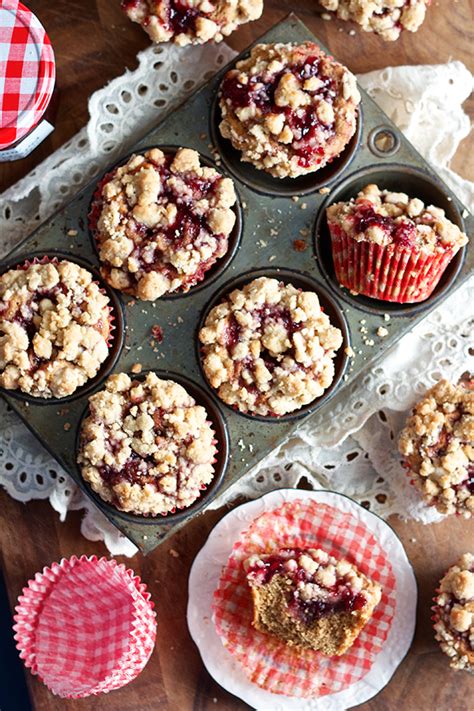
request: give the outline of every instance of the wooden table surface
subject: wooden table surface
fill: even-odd
[[[33,707],[39,711],[102,709],[117,711],[203,711],[210,709],[237,711],[248,707],[216,684],[207,673],[186,628],[187,579],[191,563],[217,520],[226,512],[222,510],[201,515],[145,559],[141,554],[123,560],[132,566],[148,584],[158,609],[159,622],[157,646],[144,672],[127,688],[87,701],[64,701],[54,697],[36,678],[26,674]],[[87,99],[91,93],[128,68],[135,68],[137,52],[149,44],[145,34],[121,15],[118,0],[54,1],[30,0],[26,3],[43,21],[55,48],[61,97],[56,131],[28,158],[9,165],[0,163],[0,191],[17,181],[74,134],[87,122]],[[394,516],[389,520],[402,540],[416,572],[419,589],[417,628],[412,648],[388,685],[376,698],[358,708],[376,711],[454,709],[461,711],[472,709],[474,679],[465,673],[451,671],[433,639],[430,621],[429,601],[440,575],[461,553],[474,546],[474,522],[453,518],[432,526],[404,523]],[[263,19],[244,27],[229,40],[236,49],[242,49],[293,8],[333,53],[356,73],[391,65],[445,62],[454,57],[472,68],[472,7],[469,0],[446,3],[434,2],[423,27],[416,35],[405,33],[397,43],[385,43],[376,37],[358,32],[350,37],[347,26],[335,21],[325,22],[318,17],[313,0],[267,0]],[[45,565],[70,554],[108,554],[103,544],[86,541],[80,534],[80,513],[71,513],[62,525],[48,502],[36,501],[21,505],[0,490],[0,559],[12,606],[26,581]],[[462,175],[474,180],[474,167],[468,156],[473,146],[473,138],[464,141],[452,166]]]

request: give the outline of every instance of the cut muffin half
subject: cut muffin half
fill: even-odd
[[[378,584],[370,580],[351,563],[343,559],[338,560],[319,549],[289,549],[280,550],[270,555],[253,555],[244,563],[253,603],[253,626],[261,632],[276,636],[288,645],[314,650],[328,656],[340,656],[350,648],[372,615],[381,598],[382,589]]]

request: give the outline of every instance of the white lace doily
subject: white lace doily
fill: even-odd
[[[438,516],[424,510],[402,472],[396,453],[396,436],[413,400],[442,374],[454,378],[472,366],[474,316],[469,322],[464,305],[474,303],[474,280],[470,281],[397,345],[383,362],[341,398],[336,398],[324,418],[316,416],[302,426],[293,438],[225,493],[226,502],[239,493],[253,498],[277,486],[295,487],[303,476],[315,487],[334,489],[348,494],[382,516],[397,513],[427,521]],[[73,196],[86,183],[156,124],[170,109],[235,55],[225,44],[180,49],[173,46],[151,47],[138,55],[139,67],[133,72],[128,71],[91,96],[89,107],[91,118],[86,128],[0,197],[0,256],[5,255],[13,246]],[[360,82],[457,193],[461,200],[471,208],[474,201],[474,186],[453,173],[447,166],[461,140],[469,133],[469,120],[461,108],[472,87],[472,76],[460,62],[452,62],[446,65],[388,68],[358,77]],[[137,548],[114,528],[52,459],[0,398],[0,482],[11,496],[21,501],[47,497],[63,521],[70,509],[86,509],[80,530],[89,540],[103,540],[112,554],[134,555]],[[212,506],[218,507],[225,501],[221,496]]]

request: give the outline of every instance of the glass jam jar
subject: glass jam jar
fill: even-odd
[[[51,101],[55,85],[55,60],[51,43],[43,27],[35,15],[18,0],[0,0],[0,162],[7,162],[26,157],[54,130],[50,114],[54,105]]]

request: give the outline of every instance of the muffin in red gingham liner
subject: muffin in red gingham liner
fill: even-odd
[[[156,613],[145,584],[133,572],[111,559],[82,556],[73,556],[45,568],[32,579],[19,598],[15,617],[15,640],[24,664],[47,685],[54,694],[64,698],[80,698],[107,692],[121,687],[133,680],[144,668],[154,648],[156,633]]]
[[[399,540],[384,522],[346,497],[330,492],[307,492],[292,490],[279,490],[234,510],[219,523],[195,561],[190,578],[189,590],[188,625],[208,670],[220,684],[253,706],[267,709],[341,709],[364,701],[376,694],[388,681],[410,645],[415,625],[416,587],[413,573]],[[382,596],[371,617],[352,646],[341,657],[328,657],[316,651],[288,646],[276,637],[259,631],[252,626],[252,604],[244,563],[252,554],[266,554],[285,548],[318,548],[339,559],[346,559],[382,588]]]
[[[337,281],[353,293],[395,303],[417,303],[426,300],[436,287],[449,263],[455,255],[468,241],[467,236],[453,223],[448,219],[442,209],[431,205],[427,206],[420,199],[411,197],[404,193],[380,189],[377,185],[369,184],[353,200],[332,204],[326,211],[331,240],[334,265]]]

